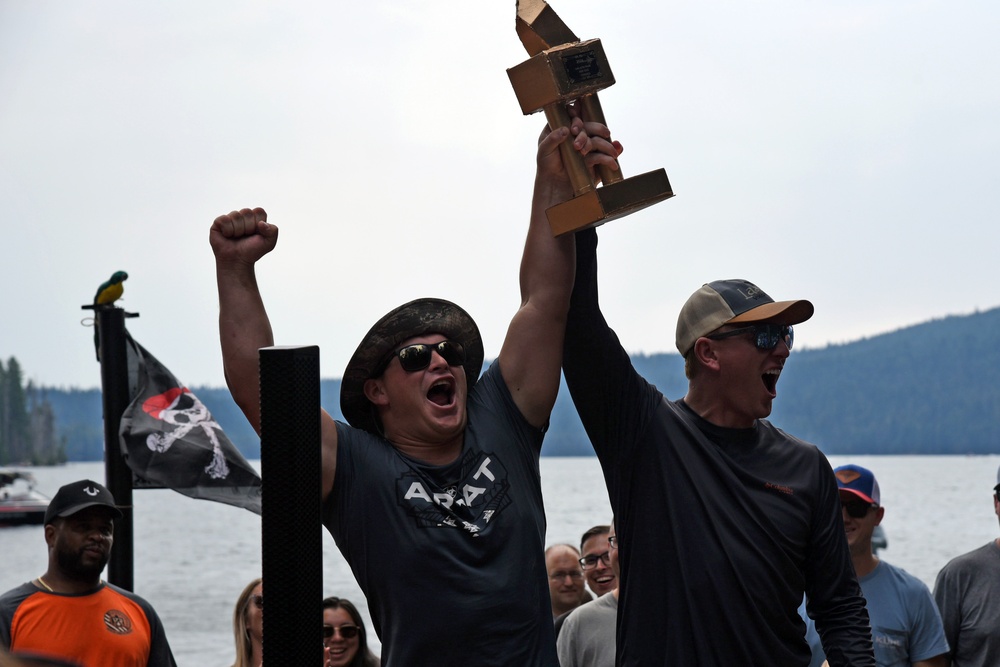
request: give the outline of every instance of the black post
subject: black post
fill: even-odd
[[[134,541],[133,518],[132,475],[122,454],[119,436],[121,419],[129,401],[128,372],[125,342],[125,310],[111,306],[94,307],[99,336],[104,424],[106,483],[124,516],[115,522],[114,539],[107,575],[109,582],[130,591],[134,591],[133,545]]]
[[[267,610],[264,616],[264,651],[269,664],[296,665],[320,665],[322,661],[322,616],[321,439],[321,417],[318,346],[262,348],[259,352],[261,424],[261,474],[263,482],[262,520],[262,575],[267,590]]]

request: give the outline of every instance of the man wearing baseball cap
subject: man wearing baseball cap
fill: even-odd
[[[571,235],[553,238],[544,210],[573,197],[573,189],[558,151],[564,143],[583,154],[590,169],[600,165],[617,169],[618,146],[609,141],[607,127],[575,118],[571,127],[544,132],[537,148],[535,191],[521,266],[522,301],[510,324],[497,360],[479,377],[485,353],[477,325],[465,310],[444,299],[419,298],[390,311],[371,328],[352,356],[342,380],[340,402],[347,425],[322,412],[322,481],[323,523],[334,538],[366,596],[385,665],[552,666],[557,660],[544,556],[545,520],[538,469],[541,442],[559,387],[562,344],[572,282],[574,243]],[[210,232],[220,296],[220,331],[227,381],[234,398],[258,433],[260,428],[258,350],[274,343],[254,273],[254,264],[275,247],[278,232],[262,209],[244,209],[216,218]],[[434,248],[425,259],[426,271],[448,285],[469,278],[475,249],[456,246],[460,239],[437,235],[432,227],[404,231],[394,242],[431,237]],[[393,271],[371,248],[370,272]],[[336,249],[324,274],[335,270]]]
[[[798,610],[804,593],[809,597],[809,611],[822,634],[831,665],[874,665],[867,613],[846,546],[836,481],[828,461],[816,447],[784,433],[766,421],[794,340],[793,327],[810,318],[814,308],[808,300],[776,301],[748,280],[721,280],[701,286],[680,309],[675,338],[677,349],[685,357],[688,391],[682,399],[668,400],[634,370],[627,353],[601,314],[597,290],[596,231],[577,232],[577,269],[565,344],[564,371],[575,405],[602,464],[620,537],[618,664],[807,666],[811,658]],[[652,633],[649,619],[663,619]]]
[[[94,480],[81,480],[61,487],[51,500],[44,519],[44,534],[48,549],[48,567],[45,574],[0,596],[0,645],[15,655],[39,659],[62,660],[82,665],[113,665],[127,667],[173,667],[175,663],[160,620],[152,606],[138,595],[102,581],[100,576],[109,560],[113,542],[114,520],[123,517],[109,490]]]
[[[997,627],[1000,616],[1000,537],[972,551],[951,560],[938,574],[934,588],[934,596],[942,616],[946,636],[951,648],[950,658],[952,667],[996,665],[1000,654],[1000,632]],[[995,514],[1000,518],[1000,468],[998,468],[992,499]]]
[[[867,603],[871,624],[876,661],[879,667],[945,667],[949,648],[938,609],[927,586],[917,578],[877,557],[872,550],[872,537],[875,529],[883,520],[885,509],[881,504],[880,487],[872,471],[860,465],[843,465],[835,469],[843,512],[843,521],[854,567]]]

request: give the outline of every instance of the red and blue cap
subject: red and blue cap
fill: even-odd
[[[879,485],[873,473],[869,470],[860,466],[850,464],[838,467],[834,470],[841,496],[852,495],[874,505],[880,505],[880,492]]]

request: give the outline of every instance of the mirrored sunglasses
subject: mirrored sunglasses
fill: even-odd
[[[745,334],[750,333],[757,349],[764,351],[773,350],[782,340],[790,351],[792,349],[794,338],[793,326],[789,325],[767,324],[756,324],[720,333],[704,336],[712,340],[720,340]]]
[[[445,340],[434,344],[416,344],[408,345],[393,351],[386,362],[386,367],[393,356],[398,357],[401,367],[408,372],[416,372],[427,368],[430,364],[434,351],[440,356],[451,366],[459,366],[465,364],[466,358],[464,347],[459,343],[449,340]]]

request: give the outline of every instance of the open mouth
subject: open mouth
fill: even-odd
[[[450,405],[454,402],[455,394],[455,388],[453,380],[449,379],[442,379],[435,382],[427,392],[427,399],[436,405],[444,407]]]
[[[776,386],[780,373],[780,369],[772,369],[763,373],[761,377],[765,387],[770,395],[776,396]]]

